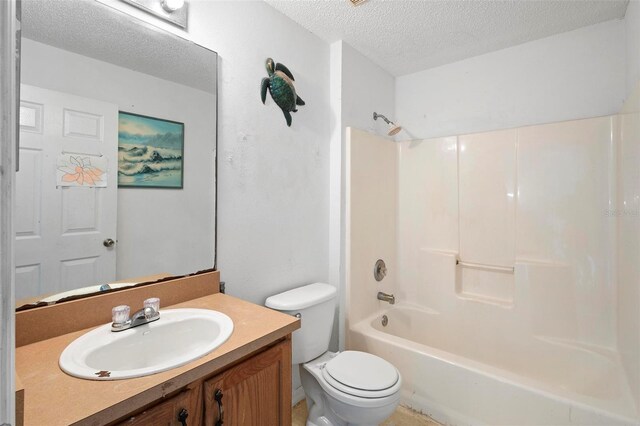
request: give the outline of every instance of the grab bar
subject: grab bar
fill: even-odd
[[[491,265],[475,263],[468,262],[464,262],[458,259],[456,261],[456,265],[461,265],[459,266],[466,267],[475,268],[493,271],[500,272],[514,273],[514,267],[507,267]]]

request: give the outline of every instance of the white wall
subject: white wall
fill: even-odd
[[[217,216],[218,263],[222,280],[226,281],[228,293],[261,304],[270,295],[310,282],[328,280],[328,250],[329,112],[329,45],[261,1],[243,2],[223,1],[215,2],[195,1],[190,4],[189,38],[219,53],[218,201]],[[267,76],[264,64],[268,57],[285,64],[294,74],[297,92],[306,102],[293,117],[293,125],[288,129],[282,113],[269,96],[265,106],[260,101],[260,81]]]
[[[394,115],[395,85],[395,78],[390,74],[372,62],[344,41],[337,41],[331,45],[331,57],[330,86],[332,118],[331,116],[330,205],[329,214],[330,220],[329,253],[330,282],[340,288],[340,306],[345,307],[344,247],[345,241],[345,197],[345,157],[346,131],[347,127],[366,130],[379,135],[386,135],[386,124],[381,120],[374,121],[372,117],[374,111],[385,115],[393,120]],[[334,329],[333,347],[339,329],[344,331],[345,315],[341,308]],[[344,335],[340,332],[339,347],[344,348]]]
[[[180,190],[147,188],[118,188],[117,257],[117,278],[124,279],[163,272],[182,274],[212,267],[214,252],[214,169],[213,165],[215,140],[215,96],[209,93],[147,75],[29,40],[22,39],[22,83],[117,104],[121,110],[185,123],[184,164],[184,188]]]
[[[344,307],[346,306],[344,289],[345,281],[344,277],[345,245],[344,233],[345,229],[345,202],[344,169],[345,171],[343,136],[345,130],[342,126],[342,41],[330,44],[330,96],[331,118],[330,152],[329,211],[329,282],[339,289],[338,313],[334,317],[334,327],[331,345],[333,349],[344,349],[344,332],[339,332],[344,329]]]
[[[329,45],[262,1],[221,1],[213,2],[195,1],[190,4],[189,38],[219,53],[219,89],[217,243],[218,265],[229,294],[260,304],[269,296],[306,283],[328,280],[329,141],[330,137],[329,77]],[[282,113],[268,95],[266,105],[260,101],[260,81],[267,75],[264,65],[268,57],[285,64],[293,73],[297,92],[306,102],[293,117],[292,127],[288,128]],[[302,397],[297,368],[293,370],[294,403]]]
[[[418,139],[491,130],[613,114],[619,111],[626,96],[625,81],[625,25],[621,19],[587,27],[398,78],[396,82],[396,114],[399,122],[408,130],[403,139]]]
[[[352,127],[386,136],[387,126],[381,119],[374,121],[372,116],[374,111],[384,115],[393,121],[395,112],[395,78],[345,42],[340,41],[342,48],[342,88],[341,93],[343,130],[347,127]]]
[[[627,97],[632,93],[640,80],[640,0],[631,0],[628,5],[624,20],[626,32],[626,91]]]

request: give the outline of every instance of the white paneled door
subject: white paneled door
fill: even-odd
[[[114,281],[116,273],[117,160],[118,105],[26,85],[22,85],[20,113],[20,169],[16,177],[16,299],[58,292],[93,284]],[[64,154],[71,154],[82,163],[73,167],[67,181],[75,172],[82,173],[87,164],[97,164],[107,160],[107,169],[100,179],[106,179],[106,187],[93,186],[90,179],[72,181],[76,186],[61,186],[57,180],[60,167],[59,157]]]

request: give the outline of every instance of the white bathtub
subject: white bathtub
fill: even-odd
[[[403,376],[403,403],[434,418],[442,423],[454,425],[574,425],[639,425],[640,421],[618,355],[610,350],[585,347],[551,338],[532,337],[515,340],[488,330],[461,331],[475,329],[468,324],[464,327],[436,312],[405,304],[399,304],[349,327],[348,348],[370,352],[382,357],[395,365]],[[386,327],[381,324],[383,315],[387,315],[388,323]]]

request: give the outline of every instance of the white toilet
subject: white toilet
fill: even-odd
[[[360,351],[348,351],[333,353],[328,351],[334,316],[336,292],[335,287],[322,283],[314,283],[269,297],[266,301],[267,307],[292,315],[301,315],[301,328],[293,333],[292,342],[292,364],[301,364],[300,372],[302,385],[306,395],[309,413],[306,426],[377,425],[390,416],[398,405],[400,396],[401,378],[397,369],[391,364],[377,356]]]

